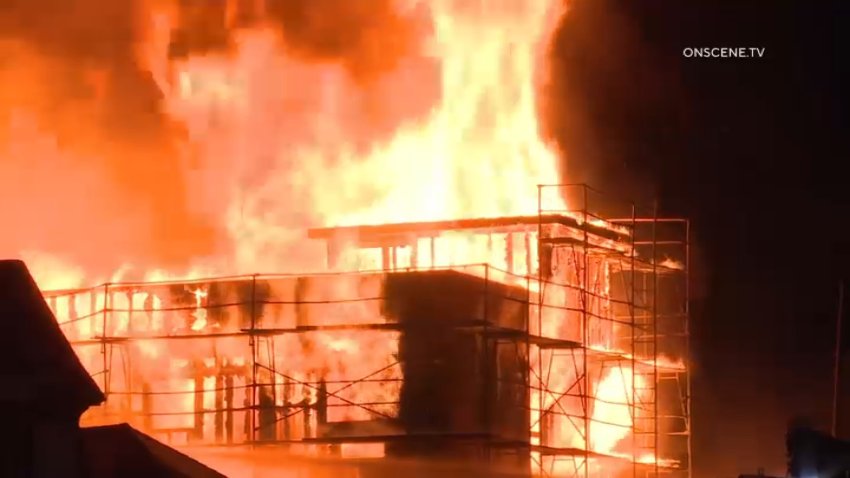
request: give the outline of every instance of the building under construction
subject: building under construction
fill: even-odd
[[[538,215],[316,229],[308,237],[326,244],[328,273],[257,275],[176,282],[107,284],[84,290],[45,292],[46,298],[82,361],[106,394],[107,402],[83,417],[91,423],[128,422],[173,446],[279,447],[293,454],[322,455],[365,463],[396,457],[470,462],[529,475],[558,476],[652,476],[670,474],[691,476],[688,359],[688,221],[658,217],[654,211],[612,204],[585,186],[540,186]],[[546,209],[546,196],[566,196],[571,210]]]

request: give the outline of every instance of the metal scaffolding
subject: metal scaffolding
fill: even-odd
[[[606,198],[595,210],[595,191],[583,185],[539,186],[537,215],[310,230],[310,238],[327,241],[328,268],[339,268],[351,249],[374,260],[375,270],[316,274],[256,275],[169,282],[108,284],[84,290],[45,292],[45,297],[76,351],[108,397],[106,404],[83,417],[93,423],[127,421],[173,445],[278,445],[288,450],[348,457],[406,456],[441,450],[444,456],[512,467],[540,476],[626,476],[690,475],[690,404],[688,316],[688,222],[627,205],[625,212]],[[439,258],[452,233],[461,233],[488,252],[475,264],[460,264]],[[548,199],[566,197],[569,208]]]
[[[539,463],[541,474],[552,474],[558,460],[570,462],[575,475],[597,474],[587,464],[594,454],[594,409],[605,400],[594,387],[607,367],[616,366],[631,372],[621,380],[627,382],[631,448],[629,458],[634,476],[657,476],[661,474],[690,475],[690,382],[687,364],[689,355],[688,290],[689,222],[685,219],[660,218],[655,207],[644,211],[632,204],[622,205],[585,185],[553,185],[538,187],[538,217],[561,214],[579,218],[579,222],[622,231],[626,238],[618,242],[627,248],[592,241],[587,227],[579,236],[548,230],[545,221],[539,224],[539,260],[542,264],[561,254],[568,255],[575,277],[571,284],[578,290],[579,311],[576,320],[581,326],[583,354],[569,357],[577,371],[569,388],[577,388],[582,416],[576,421],[585,446],[571,450],[546,449],[551,458],[547,469],[544,458]],[[546,267],[538,269],[538,304],[538,328],[542,326],[547,287],[557,286]],[[621,330],[613,335],[616,341],[613,347],[598,343],[593,335],[606,322]],[[598,300],[608,302],[607,312],[599,310]],[[565,196],[570,209],[564,209],[557,200]],[[599,281],[600,272],[605,269],[608,280]],[[553,414],[554,404],[542,413]],[[544,379],[539,378],[542,388],[548,389]],[[546,354],[546,350],[540,346],[538,354]]]

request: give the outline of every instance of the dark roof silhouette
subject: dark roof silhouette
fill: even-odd
[[[114,477],[131,478],[225,478],[225,476],[182,453],[165,445],[151,437],[134,429],[127,423],[123,424],[85,428],[81,429],[83,451],[90,478],[110,478]]]
[[[0,403],[12,403],[36,409],[43,413],[53,413],[79,417],[87,408],[102,403],[106,398],[81,363],[61,330],[25,264],[16,260],[0,260],[0,379],[4,383],[0,390]]]

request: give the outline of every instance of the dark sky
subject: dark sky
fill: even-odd
[[[574,0],[572,12],[561,29],[554,50],[556,92],[551,124],[566,153],[569,178],[639,197],[657,196],[665,213],[693,219],[703,293],[694,301],[694,459],[698,476],[732,476],[764,466],[770,471],[784,471],[784,435],[787,419],[802,415],[828,429],[831,398],[831,360],[836,302],[836,278],[849,265],[841,245],[850,239],[847,161],[849,58],[840,45],[850,45],[850,1],[694,1]],[[765,47],[764,59],[684,59],[683,47]]]

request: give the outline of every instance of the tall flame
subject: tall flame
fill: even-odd
[[[80,255],[76,230],[90,228],[96,240],[105,222],[114,222],[115,209],[106,216],[93,212],[127,205],[112,200],[129,192],[98,164],[115,163],[123,179],[152,183],[143,189],[154,192],[182,178],[185,207],[214,229],[187,228],[181,233],[208,236],[215,230],[223,232],[211,253],[208,247],[180,252],[207,270],[220,273],[255,272],[258,267],[291,270],[317,269],[324,264],[303,240],[303,229],[309,227],[531,214],[537,211],[536,184],[559,182],[558,158],[540,137],[536,93],[546,78],[546,45],[563,8],[558,1],[524,2],[505,0],[482,2],[406,0],[370,2],[372,10],[351,6],[352,20],[334,22],[325,2],[292,2],[307,10],[310,34],[328,36],[331,28],[352,30],[339,36],[353,44],[332,55],[305,55],[302,43],[309,40],[321,46],[334,39],[309,38],[272,7],[260,8],[258,2],[230,1],[217,20],[229,40],[224,47],[174,53],[198,13],[179,9],[175,1],[146,1],[138,16],[142,40],[132,53],[162,97],[160,109],[178,128],[168,129],[181,148],[151,153],[168,156],[167,163],[135,172],[119,164],[146,159],[115,152],[126,145],[109,141],[109,130],[88,134],[72,122],[62,124],[85,137],[88,147],[65,151],[51,136],[48,122],[5,100],[0,106],[23,112],[12,118],[36,119],[36,126],[27,130],[35,139],[0,150],[0,158],[11,158],[17,166],[29,155],[52,155],[64,171],[78,164],[88,183],[73,179],[78,188],[61,192],[75,208],[74,233],[64,242],[38,241],[48,247],[43,251],[84,270],[88,283],[108,277],[96,262],[128,263],[141,271],[168,268],[170,264],[137,262],[146,258],[132,253],[161,220],[130,221],[116,230],[125,237],[115,250],[95,249]],[[52,60],[39,61],[38,50],[17,47],[22,73],[1,80],[26,82],[33,97],[45,93]],[[90,81],[94,92],[113,92],[119,79],[108,71],[93,70]],[[152,217],[172,217],[175,213],[159,198],[150,203]],[[11,238],[0,244],[16,257],[25,246]],[[239,9],[250,9],[257,15],[251,23],[239,22]],[[22,189],[17,200],[35,200]],[[138,209],[126,208],[124,217],[132,218]],[[92,211],[90,225],[84,220],[84,210]],[[101,107],[84,104],[87,113]],[[9,136],[20,137],[20,125]],[[92,97],[104,102],[105,93]]]
[[[0,252],[40,259],[33,271],[43,288],[69,288],[110,278],[95,258],[108,257],[107,263],[130,262],[128,249],[145,245],[149,227],[160,233],[173,225],[172,205],[211,227],[181,228],[181,252],[197,266],[186,272],[158,262],[134,264],[145,278],[186,278],[205,273],[303,272],[324,267],[324,249],[305,240],[304,230],[313,227],[537,214],[537,184],[559,183],[558,156],[541,138],[537,112],[538,93],[546,78],[546,47],[564,8],[559,0],[374,0],[348,3],[313,0],[285,3],[301,8],[274,10],[271,2],[228,0],[220,11],[207,6],[204,23],[223,37],[202,49],[185,45],[198,15],[177,1],[147,0],[138,14],[141,32],[134,58],[161,97],[160,109],[171,124],[169,141],[180,146],[155,150],[156,167],[147,168],[107,139],[116,125],[86,139],[87,148],[67,152],[33,111],[8,117],[13,139],[0,147],[0,173],[32,154],[49,178],[45,157],[65,171],[77,172],[75,164],[89,164],[75,189],[58,180],[57,191],[81,196],[71,201],[76,215],[64,228],[102,230],[103,218],[123,217],[125,184],[141,180],[154,195],[145,206],[149,221],[121,223],[110,233],[121,240],[107,251],[68,240],[41,241],[46,250],[24,251],[23,244],[0,236]],[[292,360],[294,380],[342,379],[341,375],[368,376],[395,352],[379,334],[320,334],[309,344],[280,343],[312,350]],[[590,448],[612,452],[631,424],[628,404],[633,398],[622,385],[631,382],[631,370],[614,369],[597,384]],[[142,353],[158,371],[157,379],[187,393],[171,400],[177,409],[191,409],[190,393],[218,385],[179,378],[189,368],[212,367],[207,346],[194,362],[171,360],[166,348],[142,340]],[[127,335],[143,302],[151,300],[148,335],[166,334],[159,297],[131,296],[116,303],[105,294],[83,305],[64,297],[62,304],[81,316],[111,307],[124,318],[112,327]],[[485,249],[462,234],[441,237],[455,254],[448,265],[492,262]],[[28,60],[13,81],[47,82],[50,62],[35,50],[15,47],[16,54]],[[195,287],[191,331],[206,331],[208,291]],[[116,85],[118,75],[103,74],[92,70],[90,85],[97,99]],[[33,229],[37,210],[11,216],[22,228]],[[234,346],[230,368],[245,366],[245,351]],[[158,181],[179,192],[179,201],[159,195]],[[88,195],[96,196],[98,209],[109,212],[79,220],[94,201]],[[111,162],[121,182],[90,165]],[[561,324],[545,323],[539,334],[556,336]],[[80,332],[89,335],[99,324],[81,319]],[[11,181],[19,200],[37,199]],[[314,403],[316,389],[292,391]],[[561,446],[575,446],[577,435],[563,434]],[[17,103],[0,93],[0,112]],[[43,200],[30,202],[46,212],[57,205]],[[553,382],[575,380],[564,367]],[[318,298],[345,296],[344,291],[321,292]],[[376,402],[398,392],[380,389]],[[341,14],[322,9],[329,6],[352,9]],[[204,392],[203,406],[212,407],[213,396]],[[29,178],[24,168],[6,177]],[[186,243],[210,246],[186,251]],[[375,13],[390,4],[392,13]],[[206,241],[216,231],[220,241]]]
[[[169,114],[186,126],[193,150],[202,164],[211,166],[198,181],[201,195],[214,211],[226,210],[225,225],[233,242],[235,266],[246,271],[270,263],[267,252],[298,240],[297,231],[307,226],[366,224],[525,214],[534,214],[537,209],[536,184],[558,182],[557,158],[539,137],[535,95],[544,70],[542,61],[550,30],[559,16],[558,2],[463,2],[446,1],[412,2],[402,13],[410,23],[427,23],[430,34],[391,71],[365,81],[351,74],[345,63],[323,62],[304,63],[292,54],[285,36],[267,25],[234,31],[233,50],[170,61],[165,56],[174,16],[163,10],[151,18],[145,60],[156,72]],[[399,120],[391,136],[369,140],[369,125],[400,113],[411,112]],[[279,259],[290,269],[292,260]],[[393,38],[383,39],[390,46]]]

